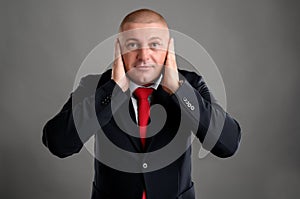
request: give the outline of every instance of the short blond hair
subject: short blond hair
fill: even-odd
[[[162,15],[154,11],[149,9],[144,8],[142,9],[136,10],[132,12],[125,16],[125,17],[122,21],[119,27],[119,32],[122,32],[123,30],[124,24],[129,23],[147,23],[160,22],[168,27],[168,25],[166,21]]]

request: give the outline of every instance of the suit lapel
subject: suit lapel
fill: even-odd
[[[117,113],[116,114],[117,116],[115,117],[117,124],[123,132],[129,139],[132,145],[134,146],[135,152],[142,152],[142,146],[139,135],[139,128],[136,122],[135,115],[131,99],[129,96],[129,100],[121,106]]]
[[[171,101],[170,98],[169,94],[165,92],[161,86],[160,84],[157,89],[153,93],[151,101],[151,106],[157,105],[156,106],[160,106],[160,109],[164,109],[165,117],[163,117],[162,110],[160,110],[156,107],[156,108],[152,107],[150,114],[151,120],[151,122],[149,126],[147,131],[148,133],[154,135],[146,139],[146,151],[149,152],[157,150],[165,146],[168,142],[172,140],[173,136],[172,133],[175,130],[171,130],[169,126],[167,124],[168,110],[168,106],[169,106]],[[170,118],[173,115],[169,115]]]
[[[142,152],[142,146],[139,133],[139,127],[136,121],[136,117],[133,106],[131,98],[130,97],[129,105],[129,109],[130,117],[131,121],[135,124],[134,132],[132,132],[135,136],[128,135],[132,143],[137,151],[138,152]],[[127,127],[130,127],[130,125],[126,125],[127,129],[126,129],[127,131],[125,132],[129,132],[133,130]]]

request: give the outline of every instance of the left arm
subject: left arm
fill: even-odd
[[[196,135],[199,139],[205,149],[210,150],[215,155],[223,158],[232,156],[237,151],[241,137],[241,129],[237,121],[226,112],[223,109],[216,101],[203,80],[203,78],[195,73],[184,71],[181,72],[185,79],[182,84],[172,97],[177,99],[182,111],[182,117],[188,118],[191,125],[190,127],[198,127]]]
[[[216,156],[224,158],[232,156],[237,151],[241,137],[241,129],[237,121],[224,111],[222,107],[216,103],[216,101],[206,85],[202,77],[193,72],[181,71],[182,78],[179,77],[174,50],[174,42],[171,38],[169,45],[165,68],[164,77],[162,81],[162,85],[165,91],[171,94],[171,98],[176,101],[181,108],[182,116],[188,118],[191,127],[197,127],[196,134],[205,149],[209,150]],[[179,79],[182,79],[181,85]]]

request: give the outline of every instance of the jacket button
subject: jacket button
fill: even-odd
[[[143,163],[143,168],[147,169],[146,168],[148,167],[147,163]]]
[[[111,99],[111,95],[107,96],[106,97],[102,99],[101,104],[106,105],[110,103]]]

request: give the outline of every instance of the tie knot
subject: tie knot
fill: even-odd
[[[134,95],[139,99],[147,99],[152,92],[153,92],[153,88],[147,88],[139,87],[141,88],[137,88],[134,92]]]

